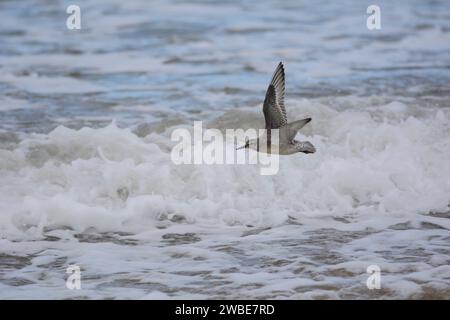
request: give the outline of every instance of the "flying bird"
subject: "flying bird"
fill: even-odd
[[[314,153],[316,150],[312,143],[305,141],[298,141],[294,139],[298,131],[304,126],[311,121],[311,118],[307,118],[288,123],[286,111],[284,103],[285,85],[285,74],[282,62],[280,62],[277,67],[273,75],[267,90],[263,106],[263,111],[265,119],[265,125],[266,133],[255,139],[247,140],[244,146],[237,148],[238,149],[248,148],[256,150],[259,152],[276,153],[276,149],[272,151],[272,135],[271,130],[279,128],[278,154],[282,155],[286,155],[300,152],[305,153]],[[265,144],[267,148],[263,145]]]

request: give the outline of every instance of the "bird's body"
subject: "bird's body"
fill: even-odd
[[[284,65],[280,62],[274,73],[270,84],[269,84],[263,106],[263,111],[265,119],[265,126],[266,132],[255,139],[247,141],[245,145],[237,149],[246,148],[256,149],[258,152],[275,153],[282,155],[287,155],[300,152],[307,153],[313,153],[316,151],[314,146],[308,141],[298,141],[294,139],[298,131],[312,119],[308,118],[288,123],[284,102],[285,82]],[[271,131],[278,128],[278,141],[275,140],[276,135]],[[274,148],[274,145],[279,146]]]
[[[246,142],[246,144],[243,148],[248,148],[253,149],[259,152],[274,154],[287,155],[300,152],[307,153],[315,153],[315,148],[311,143],[307,141],[299,141],[288,136],[288,130],[294,132],[294,137],[298,130],[289,130],[294,124],[302,126],[307,123],[312,119],[308,118],[299,121],[302,123],[292,123],[280,128],[278,132],[278,142],[274,135],[273,130],[268,130],[262,134],[256,139],[252,139]]]

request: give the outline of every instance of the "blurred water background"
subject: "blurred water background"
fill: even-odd
[[[376,1],[381,9],[381,30],[366,29],[368,1],[88,1],[0,1],[0,298],[285,298],[289,299],[354,298],[450,298],[449,236],[450,169],[450,3],[446,1]],[[170,161],[171,131],[181,127],[190,128],[195,120],[203,120],[206,126],[222,129],[263,126],[262,103],[271,74],[280,60],[286,67],[286,101],[288,117],[293,121],[309,115],[314,119],[300,134],[319,148],[317,154],[283,157],[277,176],[260,176],[257,166],[176,166]],[[82,267],[82,290],[67,290],[65,268],[72,263]],[[66,7],[74,3],[81,7],[81,30],[66,29]],[[382,272],[382,289],[368,291],[366,267],[378,264]]]

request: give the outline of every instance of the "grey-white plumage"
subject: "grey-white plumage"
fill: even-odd
[[[263,107],[263,111],[265,118],[265,125],[266,129],[271,129],[283,127],[287,124],[287,117],[285,108],[284,104],[285,82],[285,76],[283,64],[280,62],[273,75],[271,82],[268,87]]]
[[[263,106],[263,111],[265,119],[265,126],[267,133],[255,139],[247,141],[245,145],[240,148],[250,148],[259,151],[266,151],[269,153],[274,153],[275,149],[270,147],[276,143],[272,138],[271,129],[279,129],[278,153],[284,155],[300,152],[307,153],[313,153],[316,151],[314,146],[309,141],[298,141],[294,139],[298,131],[312,119],[307,118],[289,123],[287,121],[287,116],[284,103],[285,85],[285,74],[282,62],[280,62],[273,75],[267,90]]]

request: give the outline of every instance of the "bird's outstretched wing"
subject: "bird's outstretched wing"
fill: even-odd
[[[311,121],[311,118],[304,118],[306,119],[299,120],[292,122],[280,129],[279,133],[279,137],[280,141],[286,141],[290,142],[293,141],[298,131]]]
[[[265,125],[266,129],[274,129],[279,128],[287,124],[287,119],[286,112],[284,104],[285,82],[285,78],[284,67],[281,61],[274,72],[270,85],[268,87],[263,107],[263,111],[265,118]]]

